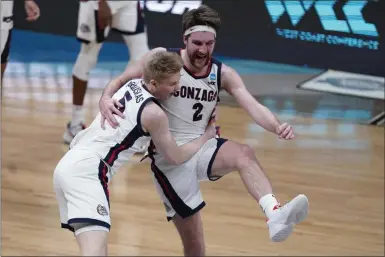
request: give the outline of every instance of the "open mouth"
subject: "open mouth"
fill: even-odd
[[[196,60],[201,61],[206,59],[207,57],[207,55],[196,55]]]

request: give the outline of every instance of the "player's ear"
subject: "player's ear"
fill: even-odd
[[[153,79],[151,79],[150,82],[150,84],[156,88],[157,88],[157,82]]]
[[[184,36],[183,34],[183,41],[186,46],[187,44],[188,36]]]

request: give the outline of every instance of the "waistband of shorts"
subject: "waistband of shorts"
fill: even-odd
[[[103,160],[103,158],[94,151],[92,149],[82,146],[75,146],[71,148],[71,150],[76,151],[85,151],[90,153],[105,163],[107,167],[111,170],[112,170],[112,168],[108,163]]]
[[[93,155],[105,164],[108,169],[108,171],[107,175],[109,179],[110,180],[112,176],[114,176],[116,174],[117,170],[109,165],[109,164],[100,157],[96,152],[89,148],[82,146],[75,146],[71,148],[71,150],[78,151],[85,151],[91,153]]]

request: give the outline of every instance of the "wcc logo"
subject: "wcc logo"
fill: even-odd
[[[379,35],[374,25],[365,21],[362,14],[362,9],[367,5],[369,1],[361,0],[349,0],[342,8],[343,13],[345,14],[346,20],[338,20],[333,8],[337,1],[338,0],[269,0],[265,0],[265,4],[273,22],[273,23],[277,23],[283,14],[287,13],[293,26],[296,26],[301,20],[308,10],[313,7],[318,15],[320,22],[325,30],[330,31],[334,31],[374,37],[378,37]]]

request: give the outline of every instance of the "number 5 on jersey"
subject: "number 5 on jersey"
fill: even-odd
[[[118,110],[123,113],[125,109],[125,105],[127,101],[128,103],[132,98],[131,93],[130,95],[129,91],[126,91],[125,95],[119,100],[119,103],[123,105],[123,107],[119,107]]]

